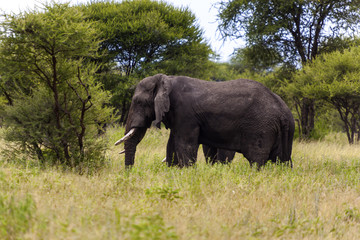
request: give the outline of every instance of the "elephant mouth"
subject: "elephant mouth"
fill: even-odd
[[[116,146],[123,143],[131,138],[132,138],[135,133],[135,128],[132,128],[126,135],[117,141],[115,142],[115,146]],[[119,154],[124,154],[125,152],[125,150],[121,150],[123,151],[119,152]]]
[[[145,134],[146,130],[146,128],[143,128],[133,127],[126,133],[124,137],[123,137],[117,141],[116,141],[115,145],[118,145],[124,143],[125,145],[125,150],[122,151],[118,154],[122,154],[125,153],[125,155],[128,154],[128,156],[131,156],[132,152],[135,152],[137,144],[141,141]]]
[[[131,138],[134,134],[135,133],[135,129],[133,127],[127,134],[116,142],[115,141],[115,146],[120,144],[126,141]]]

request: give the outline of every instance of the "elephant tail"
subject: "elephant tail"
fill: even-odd
[[[293,140],[294,132],[294,124],[293,124],[286,118],[285,118],[281,120],[281,151],[280,158],[281,162],[285,162],[289,161],[291,167],[292,167],[292,163],[291,156]]]

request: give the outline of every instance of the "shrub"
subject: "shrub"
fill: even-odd
[[[11,104],[5,107],[5,124],[7,128],[5,139],[21,146],[21,150],[37,158],[43,167],[46,163],[59,163],[65,166],[78,169],[83,172],[83,167],[95,159],[104,160],[104,151],[105,145],[98,141],[98,132],[103,124],[111,121],[113,110],[107,106],[110,96],[94,78],[99,67],[88,59],[95,58],[100,43],[98,35],[93,23],[86,21],[84,16],[80,9],[71,7],[67,4],[60,4],[52,3],[52,5],[44,5],[43,11],[26,12],[18,15],[8,15],[2,24],[5,31],[1,33],[0,54],[0,65],[2,85],[7,85],[8,93],[11,98]]]

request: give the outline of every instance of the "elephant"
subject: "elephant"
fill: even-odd
[[[222,149],[217,148],[208,146],[207,145],[203,145],[203,151],[206,162],[207,163],[214,164],[218,162],[224,164],[230,163],[233,159],[235,155],[235,152],[233,151]],[[166,162],[166,156],[162,161],[162,162]]]
[[[162,74],[156,74],[140,81],[136,87],[132,100],[125,128],[125,136],[114,144],[124,143],[125,161],[125,167],[131,167],[134,163],[136,148],[148,129],[153,124],[160,129],[161,123],[170,131],[166,149],[166,161],[168,166],[184,167],[193,165],[196,161],[199,144],[232,151],[242,153],[252,167],[255,163],[259,170],[269,159],[273,162],[280,161],[292,165],[291,156],[295,124],[291,111],[281,98],[259,82],[247,79],[242,79],[220,82],[207,81],[185,76],[169,76]]]
[[[233,160],[235,155],[235,151],[234,151],[212,147],[203,144],[202,147],[206,162],[212,164],[214,164],[218,162],[224,164],[230,163]]]

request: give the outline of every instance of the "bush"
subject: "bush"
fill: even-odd
[[[44,5],[44,11],[25,12],[18,15],[8,16],[2,24],[6,31],[2,33],[0,47],[0,65],[2,85],[13,86],[7,90],[12,99],[11,104],[5,107],[5,122],[6,130],[5,139],[15,143],[20,146],[22,151],[37,158],[41,165],[59,163],[67,167],[78,169],[81,173],[85,171],[84,166],[90,167],[101,166],[104,160],[105,145],[97,138],[102,125],[112,120],[113,109],[107,107],[110,99],[109,94],[102,89],[102,85],[96,82],[95,77],[99,66],[88,60],[95,57],[100,43],[98,34],[93,23],[86,21],[81,11],[66,4]]]

